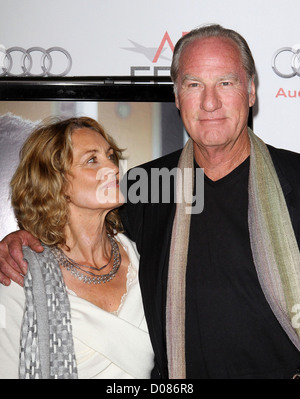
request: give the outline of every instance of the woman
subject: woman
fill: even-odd
[[[12,202],[19,225],[41,240],[45,250],[38,254],[28,248],[24,248],[25,257],[29,265],[23,289],[13,282],[9,287],[0,286],[0,301],[6,312],[6,328],[0,329],[0,378],[94,378],[150,378],[150,372],[153,366],[153,354],[146,326],[138,280],[138,256],[134,245],[122,233],[122,228],[117,209],[124,200],[119,190],[119,175],[118,162],[122,153],[99,124],[90,118],[83,117],[47,123],[37,128],[26,141],[21,152],[21,160],[11,182]]]

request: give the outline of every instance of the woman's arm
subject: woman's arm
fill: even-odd
[[[27,271],[27,262],[23,258],[22,245],[30,246],[29,247],[36,252],[42,252],[43,248],[39,240],[24,230],[20,230],[7,235],[0,243],[0,283],[7,286],[10,285],[11,281],[12,280],[23,287],[24,281],[23,277]]]

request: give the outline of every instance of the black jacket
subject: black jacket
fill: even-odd
[[[170,171],[177,166],[181,151],[177,151],[168,155],[139,166],[148,174],[148,203],[131,203],[129,198],[120,211],[123,223],[129,237],[136,242],[137,248],[140,254],[140,270],[139,274],[145,314],[155,355],[155,367],[152,373],[152,378],[168,378],[168,367],[166,351],[165,326],[166,295],[169,251],[175,208],[173,187],[171,184],[171,196],[169,204],[161,202],[151,204],[151,168],[166,168]],[[268,146],[272,158],[281,184],[290,214],[298,244],[300,248],[300,154]],[[127,180],[127,190],[131,188],[134,181]],[[130,179],[130,170],[127,175]],[[139,171],[135,167],[135,172]],[[147,175],[143,174],[143,179]]]

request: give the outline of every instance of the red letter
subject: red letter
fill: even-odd
[[[284,96],[286,99],[287,96],[284,91],[283,88],[280,88],[277,93],[276,95],[276,99],[278,96]]]
[[[155,63],[156,63],[159,57],[164,45],[166,41],[168,42],[170,47],[173,53],[174,49],[174,46],[171,40],[167,31],[166,32],[157,51],[154,58],[152,62]]]

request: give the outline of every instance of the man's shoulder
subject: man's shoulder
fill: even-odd
[[[300,196],[300,183],[299,179],[300,173],[300,154],[289,150],[276,148],[272,146],[268,145],[268,148],[274,164],[276,170],[281,183],[282,187],[292,187]]]
[[[281,167],[291,169],[295,169],[299,171],[300,169],[300,153],[295,152],[290,150],[277,148],[270,145],[268,145],[268,147],[269,151],[274,163]]]

